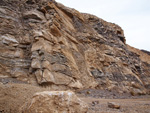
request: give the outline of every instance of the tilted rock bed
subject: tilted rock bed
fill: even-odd
[[[150,56],[144,52],[137,49],[133,48],[126,44],[126,40],[124,35],[124,31],[116,24],[107,22],[95,16],[89,14],[81,13],[73,9],[66,7],[59,3],[49,0],[42,0],[38,1],[32,0],[1,0],[0,5],[0,78],[2,79],[13,78],[29,84],[47,87],[51,87],[55,89],[73,89],[96,88],[104,89],[113,91],[115,90],[122,93],[126,92],[134,95],[139,94],[141,95],[150,93]]]

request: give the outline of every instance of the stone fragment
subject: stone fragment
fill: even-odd
[[[24,56],[24,53],[22,49],[17,49],[14,54],[14,57],[21,58],[25,57]]]
[[[101,71],[98,69],[93,69],[91,72],[91,73],[94,77],[95,78],[102,78],[104,76],[102,72],[103,71]]]
[[[72,77],[66,76],[65,74],[59,73],[56,72],[56,73],[53,72],[55,80],[55,84],[60,85],[69,85],[70,82],[73,81]]]
[[[71,72],[68,66],[60,64],[53,64],[51,67],[51,69],[52,71],[62,73],[68,76],[72,76]]]
[[[20,113],[87,113],[88,111],[88,106],[75,95],[76,94],[70,91],[43,91],[45,92],[41,92],[34,94],[34,95],[31,100],[25,103],[22,107],[20,111],[22,112]]]
[[[51,44],[49,44],[51,43],[43,39],[38,39],[40,40],[34,43],[33,44],[31,50],[31,51],[42,50],[49,52],[51,52],[52,48]]]
[[[40,81],[42,81],[42,77],[43,73],[42,70],[36,70],[35,74],[37,81],[38,85],[39,84],[43,83]]]
[[[52,66],[52,70],[56,72],[63,71],[67,68],[66,67],[65,65],[57,64],[53,64]]]
[[[92,101],[92,106],[98,105],[99,103],[99,101]]]
[[[33,36],[34,38],[39,37],[43,37],[43,35],[42,31],[40,31],[34,30],[33,32]]]
[[[31,57],[31,59],[34,59],[39,58],[39,54],[38,51],[33,51]]]
[[[54,25],[52,26],[51,27],[50,32],[54,35],[52,36],[60,37],[61,35],[61,33],[59,29]]]
[[[113,102],[108,102],[108,107],[111,108],[116,109],[120,109],[120,104]]]
[[[140,84],[133,81],[132,80],[131,84],[133,88],[140,89],[141,87],[141,85]]]
[[[15,69],[11,70],[11,76],[15,78],[22,76],[27,77],[27,73],[24,71],[20,69],[22,68],[13,68]]]
[[[51,70],[51,66],[49,62],[50,61],[44,60],[42,63],[42,68],[46,69]]]
[[[55,83],[55,79],[52,73],[47,69],[45,69],[43,73],[43,77],[41,83]]]
[[[41,68],[41,61],[40,63],[39,59],[32,59],[31,67],[37,69]]]
[[[44,39],[38,41],[34,43],[33,44],[31,50],[31,51],[35,51],[39,50],[43,48],[43,43],[42,45],[43,40]]]
[[[77,88],[78,89],[82,89],[83,87],[83,85],[78,81],[74,82],[71,82],[69,85],[69,87]]]
[[[132,96],[139,95],[145,95],[146,94],[145,90],[140,89],[132,88],[130,92]]]

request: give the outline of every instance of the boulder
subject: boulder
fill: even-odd
[[[34,94],[34,95],[31,100],[24,104],[20,109],[21,113],[87,113],[88,109],[87,105],[83,102],[76,96],[74,92],[68,91],[43,91],[45,92],[41,92]]]

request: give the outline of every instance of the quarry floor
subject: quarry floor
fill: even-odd
[[[133,97],[129,95],[124,95],[120,96],[111,92],[108,92],[97,90],[86,89],[86,90],[78,92],[77,91],[77,95],[78,97],[89,105],[89,109],[88,113],[150,113],[150,95],[136,96]],[[34,93],[44,91],[46,90],[47,91],[51,89],[47,88],[43,88],[31,85],[19,83],[9,83],[3,84],[5,83],[0,82],[0,113],[18,113],[18,111],[23,104],[30,98],[32,97]],[[108,103],[111,103],[109,102],[113,102],[120,105],[120,109],[110,108],[108,107]]]
[[[88,103],[89,107],[89,113],[150,113],[150,98],[148,99],[144,98],[146,99],[100,99],[88,97],[89,98],[81,98],[81,100],[86,101],[84,102]],[[111,102],[115,103],[120,104],[120,109],[110,108],[108,107],[108,103]],[[92,104],[95,102],[97,104]]]

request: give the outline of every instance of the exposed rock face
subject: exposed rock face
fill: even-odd
[[[148,53],[146,54],[150,55],[150,52],[145,50],[140,50],[143,52]]]
[[[32,99],[21,108],[21,113],[87,113],[88,108],[86,104],[78,98],[77,97],[73,92],[69,91],[43,91],[45,92],[40,92],[35,94]]]
[[[123,31],[117,24],[109,23],[95,16],[87,14],[82,14],[75,10],[64,6],[51,0],[38,0],[40,1],[32,0],[1,0],[0,5],[0,78],[11,77],[34,84],[53,86],[64,86],[68,88],[86,88],[97,87],[110,90],[117,90],[121,92],[129,92],[138,89],[144,94],[149,92],[150,88],[150,68],[149,55],[141,51],[137,53],[130,47],[126,43]],[[140,87],[133,87],[133,82]],[[141,57],[146,56],[147,60]]]

